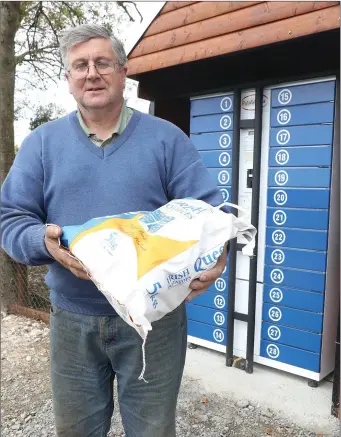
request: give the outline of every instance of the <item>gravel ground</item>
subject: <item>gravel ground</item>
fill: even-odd
[[[55,436],[52,408],[49,373],[49,329],[42,323],[21,317],[3,314],[1,322],[1,338],[2,342],[1,361],[2,366],[1,383],[1,397],[2,437],[50,437]],[[178,407],[177,428],[179,437],[195,436],[214,437],[261,437],[265,436],[280,437],[337,437],[338,433],[330,434],[317,434],[300,428],[290,421],[271,410],[262,408],[260,404],[251,404],[246,400],[240,400],[236,403],[227,395],[222,397],[201,391],[199,382],[186,377],[183,382]],[[110,437],[125,436],[120,420],[118,411],[116,411],[113,419]]]

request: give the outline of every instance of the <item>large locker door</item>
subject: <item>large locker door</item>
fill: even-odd
[[[258,280],[263,285],[262,302],[258,302],[257,313],[258,319],[256,335],[256,361],[317,380],[321,379],[333,370],[332,364],[333,352],[329,347],[330,337],[337,320],[335,309],[339,304],[339,292],[335,276],[337,268],[335,264],[335,251],[338,232],[335,217],[336,199],[331,203],[331,192],[336,188],[332,181],[340,171],[336,157],[338,145],[333,146],[335,109],[335,79],[308,82],[298,82],[268,89],[271,109],[262,119],[269,131],[264,133],[262,148],[262,174],[261,189],[266,200],[260,207],[260,227],[263,233],[258,242],[259,249]]]

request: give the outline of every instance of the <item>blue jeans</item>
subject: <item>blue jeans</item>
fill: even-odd
[[[157,322],[153,323],[153,330],[149,332],[146,344],[146,371],[144,376],[148,383],[138,379],[142,369],[142,340],[136,332],[118,316],[111,317],[89,316],[69,312],[54,306],[51,310],[50,318],[51,338],[51,371],[53,402],[57,437],[106,437],[109,430],[114,406],[113,397],[113,383],[115,376],[117,380],[119,406],[126,437],[174,437],[176,405],[185,361],[187,334],[185,304],[181,306]]]

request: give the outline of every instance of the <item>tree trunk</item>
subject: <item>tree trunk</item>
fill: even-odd
[[[1,91],[0,102],[0,179],[2,184],[14,160],[14,101],[15,79],[15,36],[20,24],[20,10],[21,2],[5,2],[3,0],[0,4],[0,89]],[[18,299],[18,278],[21,278],[21,283],[27,284],[27,271],[26,267],[16,264],[1,250],[0,262],[1,290],[1,305],[6,307],[8,303],[16,303]]]

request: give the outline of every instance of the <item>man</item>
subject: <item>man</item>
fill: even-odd
[[[123,98],[127,68],[123,45],[104,28],[93,25],[83,25],[65,32],[60,47],[70,91],[77,103],[78,109],[67,116],[39,127],[24,140],[2,189],[2,246],[11,257],[22,263],[33,265],[50,265],[46,280],[51,292],[51,363],[53,400],[57,437],[104,437],[108,434],[113,408],[113,379],[117,377],[119,403],[126,437],[174,437],[176,403],[185,360],[186,342],[186,315],[184,304],[154,324],[146,345],[147,367],[145,377],[149,383],[137,380],[141,370],[141,340],[137,333],[121,319],[87,276],[78,262],[60,250],[58,242],[63,226],[83,223],[94,217],[143,210],[154,210],[174,198],[195,197],[215,205],[222,203],[219,191],[211,180],[194,146],[182,131],[167,121],[127,108]],[[226,263],[226,248],[215,267],[191,283],[192,292],[190,298],[202,293],[221,275]]]

